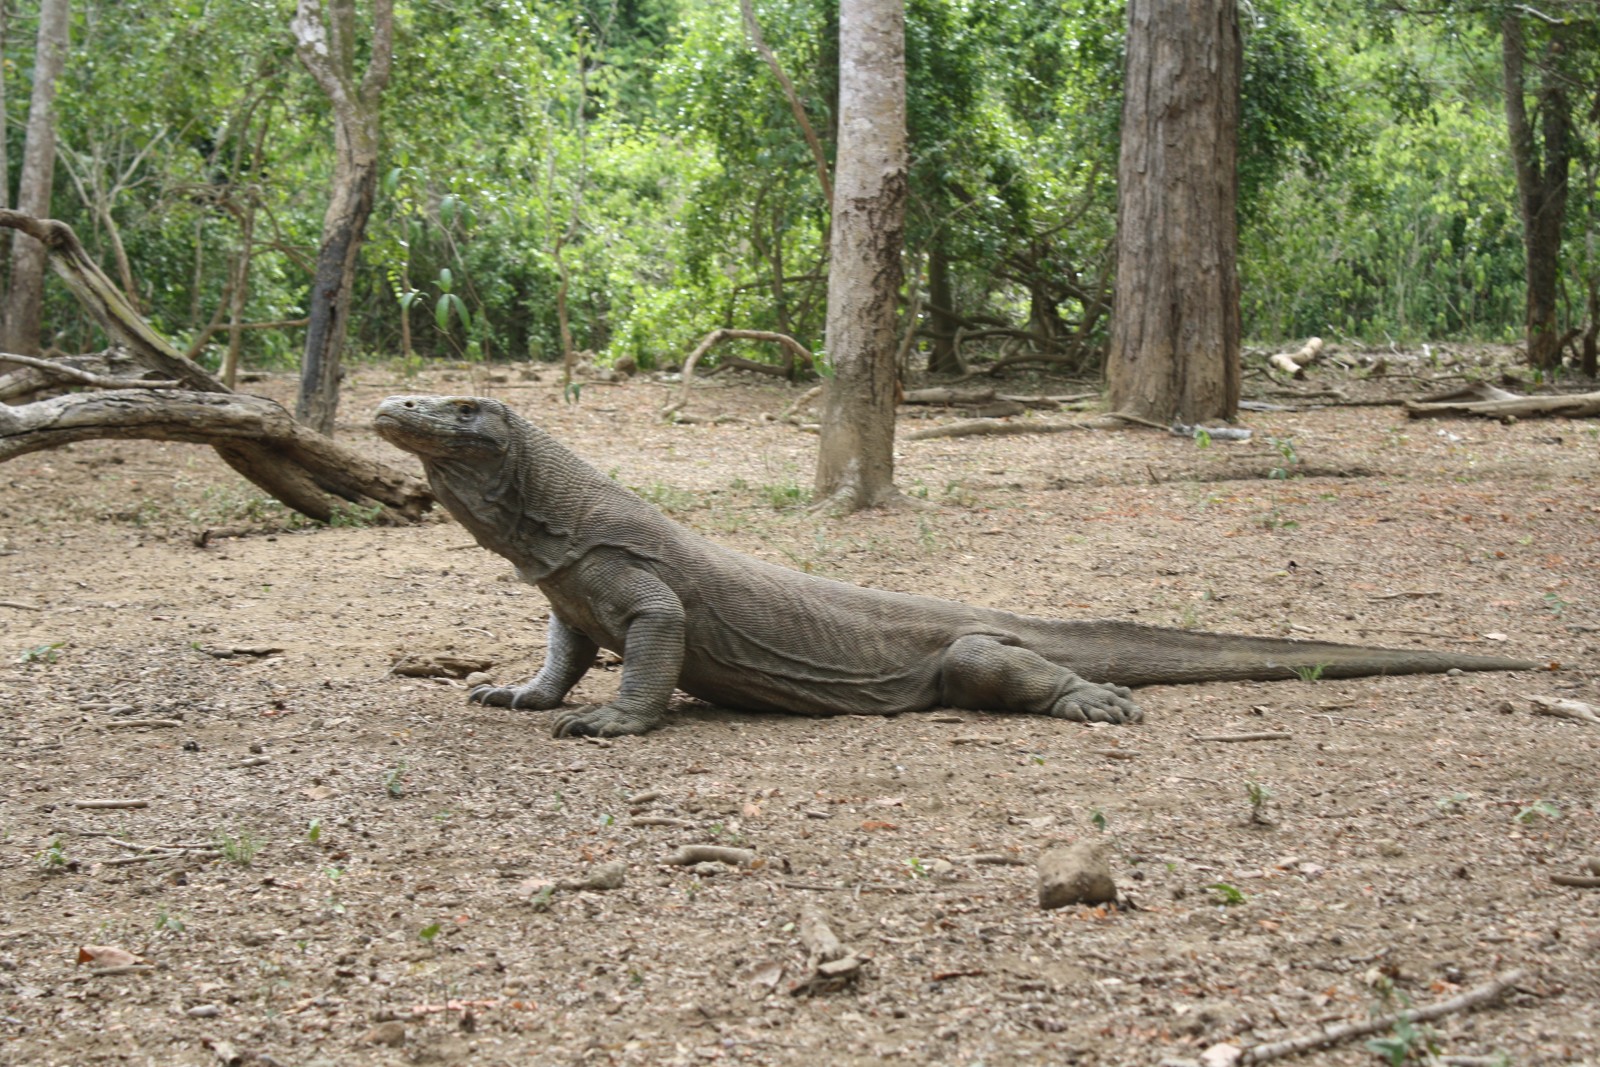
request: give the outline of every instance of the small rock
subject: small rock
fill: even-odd
[[[494,678],[489,674],[482,671],[475,671],[470,673],[465,677],[464,682],[469,688],[484,685],[492,684]]]
[[[396,1020],[377,1024],[367,1031],[360,1040],[364,1044],[398,1047],[405,1042],[406,1030],[404,1023]]]
[[[1095,904],[1114,902],[1116,898],[1116,887],[1110,871],[1107,845],[1099,842],[1080,842],[1074,845],[1049,849],[1038,860],[1040,907],[1047,910],[1080,903]]]
[[[221,1014],[221,1006],[214,1004],[201,1004],[188,1009],[186,1013],[188,1016],[196,1018],[208,1018],[215,1017]]]
[[[1376,849],[1379,855],[1388,858],[1397,858],[1405,854],[1405,849],[1399,842],[1392,839],[1380,839],[1376,844]]]

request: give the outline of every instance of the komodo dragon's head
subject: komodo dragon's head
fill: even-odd
[[[514,433],[509,410],[499,402],[488,398],[402,395],[386,398],[379,406],[372,422],[376,432],[395,446],[429,460],[433,459],[471,461],[505,456]]]

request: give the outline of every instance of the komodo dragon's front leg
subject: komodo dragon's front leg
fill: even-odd
[[[560,575],[540,584],[552,604],[550,639],[542,669],[525,686],[510,688],[482,687],[469,696],[472,701],[503,706],[555,709],[593,663],[595,653],[602,644],[624,654],[622,678],[618,697],[606,705],[559,710],[552,719],[552,734],[557,737],[642,734],[660,725],[682,670],[685,646],[685,615],[681,601],[664,582],[625,553],[602,551],[592,552]]]
[[[1024,712],[1083,722],[1131,723],[1141,721],[1144,715],[1124,686],[1091,682],[1030,650],[985,635],[968,635],[955,640],[944,652],[940,673],[942,701],[952,706],[982,710]]]
[[[560,615],[552,612],[544,662],[536,676],[522,686],[502,687],[483,685],[474,688],[469,695],[469,702],[518,709],[547,710],[559,707],[565,696],[592,666],[599,648],[597,643],[565,622]]]

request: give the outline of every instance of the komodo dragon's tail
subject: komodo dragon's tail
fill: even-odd
[[[1407,650],[1336,643],[1179,630],[1112,620],[1049,621],[1027,644],[1040,654],[1067,667],[1088,680],[1129,685],[1191,683],[1209,681],[1290,679],[1314,670],[1321,679],[1393,674],[1441,673],[1454,669],[1473,671],[1540,669],[1545,664],[1514,658],[1429,650]]]

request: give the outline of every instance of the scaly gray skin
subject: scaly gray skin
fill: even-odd
[[[868,589],[781,568],[717,545],[669,519],[499,402],[485,398],[396,396],[381,402],[373,426],[389,442],[420,457],[436,497],[485,547],[511,560],[522,579],[538,586],[553,607],[546,659],[539,673],[522,687],[477,687],[471,701],[514,708],[557,709],[603,646],[625,656],[620,693],[609,705],[562,709],[554,717],[555,736],[640,734],[660,725],[675,687],[712,703],[742,709],[813,714],[894,714],[942,706],[1033,713],[1077,721],[1136,722],[1143,717],[1124,685],[1297,677],[1302,670],[1320,670],[1320,677],[1536,668],[1538,664],[1518,659],[1183,631],[1110,620],[1063,621],[1031,617],[920,596]]]

